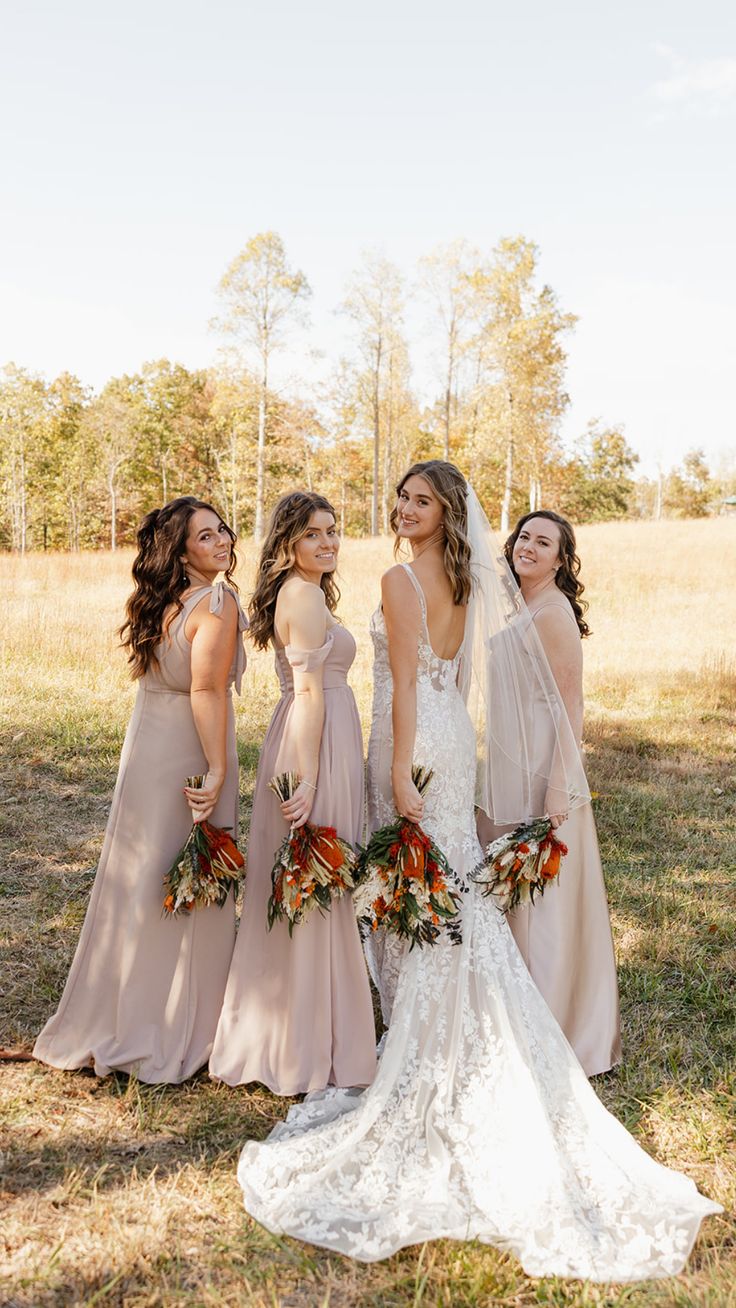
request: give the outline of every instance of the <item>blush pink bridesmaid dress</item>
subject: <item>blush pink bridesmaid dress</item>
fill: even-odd
[[[322,667],[325,709],[316,792],[310,822],[336,827],[338,835],[354,844],[363,839],[364,775],[362,736],[356,705],[346,677],[355,655],[355,639],[342,625],[334,624],[321,648],[303,652],[291,646],[275,649],[275,663],[282,691],[261,750],[252,811],[243,911],[210,1063],[210,1075],[231,1085],[259,1081],[280,1095],[293,1095],[329,1086],[365,1086],[375,1074],[375,1028],[368,978],[351,899],[346,894],[323,916],[316,910],[294,929],[291,939],[284,921],[267,930],[267,910],[274,856],[287,830],[277,799],[267,787],[272,775],[298,767],[293,722],[294,694],[293,673]]]
[[[140,680],[134,711],[126,734],[102,852],[79,942],[58,1008],[37,1037],[33,1055],[40,1061],[60,1069],[92,1067],[99,1076],[121,1070],[149,1083],[180,1083],[208,1062],[222,1001],[235,933],[235,908],[232,896],[223,907],[198,908],[186,916],[163,918],[164,876],[191,829],[192,816],[182,791],[188,775],[206,772],[206,762],[191,710],[191,646],[184,631],[188,616],[202,602],[218,613],[226,601],[224,583],[196,590],[187,599],[157,651],[156,660]],[[214,825],[238,829],[238,765],[232,703],[228,707],[226,781],[211,819]],[[239,632],[229,680],[239,692],[245,659],[241,633],[248,624],[239,607]]]

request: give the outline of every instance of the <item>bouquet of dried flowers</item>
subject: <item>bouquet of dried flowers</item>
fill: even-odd
[[[500,910],[505,913],[521,905],[534,902],[535,893],[542,895],[547,887],[559,874],[562,858],[568,853],[567,846],[555,835],[550,818],[544,817],[517,826],[511,833],[500,837],[487,846],[483,861],[473,872],[471,879],[481,886],[484,894],[496,896]]]
[[[294,928],[313,910],[328,911],[332,901],[354,887],[355,852],[350,844],[338,836],[335,828],[307,823],[300,827],[292,827],[277,852],[272,872],[272,892],[267,905],[268,925],[270,930],[278,918],[286,920],[290,937]],[[284,772],[272,778],[268,784],[281,803],[291,798],[301,781],[296,772]]]
[[[461,943],[461,928],[457,917],[461,897],[448,886],[453,874],[444,854],[418,824],[401,816],[394,821],[378,829],[360,851],[353,904],[362,932],[375,931],[380,926],[415,945],[434,944],[444,929],[453,943]],[[432,779],[433,770],[412,766],[412,781],[422,795]]]
[[[163,903],[163,913],[173,916],[213,904],[223,907],[231,889],[235,891],[243,875],[244,857],[227,829],[218,828],[206,821],[193,823],[189,837],[164,878],[165,897]],[[189,788],[200,789],[204,783],[204,774],[186,778]]]

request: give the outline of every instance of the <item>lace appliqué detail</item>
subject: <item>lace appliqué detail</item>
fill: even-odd
[[[442,939],[432,948],[394,949],[394,938],[370,942],[367,951],[390,1025],[374,1083],[361,1095],[328,1089],[295,1106],[266,1142],[245,1144],[237,1171],[247,1210],[267,1228],[368,1262],[384,1258],[403,1246],[436,1238],[477,1239],[516,1254],[528,1274],[626,1281],[673,1275],[683,1267],[703,1217],[719,1207],[698,1194],[692,1181],[653,1162],[601,1104],[525,967],[505,919],[473,884],[462,898],[462,945]],[[436,658],[427,641],[420,644],[415,761],[436,771],[425,797],[424,827],[442,848],[455,871],[466,880],[480,856],[474,821],[475,734],[454,680],[455,665]],[[369,821],[372,829],[391,819],[391,682],[382,614],[371,621],[376,657],[372,734],[369,750]]]

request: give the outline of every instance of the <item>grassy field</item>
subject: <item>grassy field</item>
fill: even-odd
[[[58,1073],[30,1062],[0,1063],[2,1262],[0,1303],[19,1308],[79,1304],[155,1308],[171,1305],[244,1305],[248,1308],[377,1308],[566,1305],[736,1308],[736,988],[736,663],[736,520],[602,525],[579,532],[593,636],[586,645],[587,755],[611,903],[622,992],[625,1056],[622,1068],[595,1083],[605,1103],[659,1160],[684,1170],[728,1212],[707,1222],[685,1275],[672,1281],[616,1288],[525,1277],[514,1260],[481,1246],[437,1242],[368,1267],[267,1234],[244,1215],[235,1176],[236,1155],[245,1137],[263,1137],[286,1106],[264,1090],[212,1086],[204,1075],[179,1088],[146,1087],[124,1078]],[[0,558],[0,685],[3,697],[0,748],[0,1044],[27,1047],[56,1004],[82,923],[133,695],[113,633],[128,589],[129,554]],[[370,715],[370,653],[366,624],[391,547],[384,542],[346,542],[342,555],[343,616],[359,641],[353,683],[365,725]],[[258,753],[276,691],[269,658],[252,656],[238,713],[243,811],[247,815]],[[246,559],[239,578],[246,593],[252,560]]]

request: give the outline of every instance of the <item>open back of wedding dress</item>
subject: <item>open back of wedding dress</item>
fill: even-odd
[[[474,805],[476,762],[475,732],[457,685],[459,660],[438,659],[430,646],[423,596],[410,569],[425,619],[419,654],[415,762],[435,769],[426,797],[423,823],[468,889],[462,895],[462,945],[442,939],[435,946],[398,953],[391,1023],[374,1083],[362,1093],[330,1088],[296,1105],[263,1143],[247,1143],[237,1169],[247,1211],[267,1228],[366,1261],[381,1260],[403,1246],[440,1237],[479,1240],[516,1254],[528,1274],[572,1276],[602,1281],[642,1279],[673,1274],[683,1267],[704,1216],[721,1209],[698,1193],[691,1180],[654,1162],[601,1104],[526,969],[504,918],[467,878],[482,855],[475,833]],[[375,694],[369,785],[385,798],[387,821],[394,815],[390,784],[391,682],[383,618],[374,616]]]

